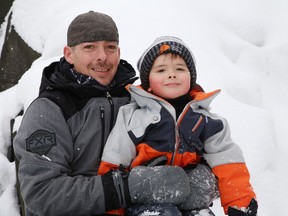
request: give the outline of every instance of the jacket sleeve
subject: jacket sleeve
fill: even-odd
[[[21,192],[27,209],[36,215],[91,215],[105,212],[105,200],[101,176],[84,176],[80,175],[74,176],[71,175],[72,171],[69,165],[72,161],[73,157],[73,142],[70,131],[59,107],[48,99],[43,98],[35,100],[29,107],[24,116],[20,127],[14,141],[14,147],[16,156],[19,161],[19,168],[18,175],[20,183]]]
[[[217,116],[213,114],[212,118],[220,120],[222,125],[223,129],[217,133],[207,139],[205,143],[205,150],[206,154],[204,156],[208,163],[212,169],[213,173],[217,176],[221,202],[223,208],[226,215],[229,206],[240,208],[244,207],[247,208],[251,200],[256,197],[256,196],[250,183],[250,175],[245,163],[242,151],[238,145],[234,143],[230,136],[230,131],[228,123],[224,118]]]

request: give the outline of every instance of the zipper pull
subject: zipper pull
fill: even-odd
[[[112,130],[114,119],[114,105],[111,94],[107,91],[106,93],[106,97],[109,103],[110,103],[111,109],[110,126],[110,131]]]
[[[111,106],[113,105],[112,97],[110,93],[107,91],[106,93],[106,97],[108,100]]]
[[[104,119],[104,112],[105,112],[103,107],[101,105],[100,107],[100,118],[103,119]]]

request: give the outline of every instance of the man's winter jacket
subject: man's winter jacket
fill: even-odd
[[[121,59],[115,78],[110,86],[102,86],[95,80],[90,80],[83,76],[71,72],[71,66],[63,58],[58,62],[54,62],[44,70],[42,78],[39,97],[33,101],[26,111],[14,142],[15,153],[19,163],[19,169],[18,173],[22,195],[26,206],[26,216],[37,215],[94,215],[103,213],[108,209],[114,209],[113,202],[109,194],[104,194],[105,190],[101,176],[96,176],[100,162],[104,145],[116,118],[120,106],[127,104],[131,98],[124,86],[135,81],[135,71],[130,64]]]
[[[243,156],[241,149],[231,140],[228,122],[222,117],[208,111],[211,102],[221,90],[219,90],[209,93],[205,93],[194,89],[190,93],[193,99],[185,107],[177,120],[174,107],[166,101],[156,96],[145,91],[139,86],[128,85],[127,88],[131,95],[133,102],[120,108],[115,126],[108,138],[103,154],[102,161],[98,173],[103,174],[112,168],[116,168],[120,165],[131,168],[144,164],[148,161],[164,155],[168,158],[167,164],[185,167],[190,165],[199,163],[202,157],[205,159],[218,179],[218,183],[221,201],[226,214],[229,206],[243,207],[247,207],[255,195],[249,181],[250,177]]]

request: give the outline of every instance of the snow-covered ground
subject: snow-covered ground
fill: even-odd
[[[288,153],[288,135],[287,131],[288,111],[288,0],[200,0],[138,0],[109,0],[105,1],[97,0],[92,1],[64,0],[59,1],[53,0],[48,1],[40,0],[16,0],[12,6],[13,14],[12,22],[20,36],[35,50],[42,54],[20,80],[18,85],[0,93],[0,216],[19,216],[14,188],[15,180],[14,163],[10,163],[5,156],[9,145],[10,119],[15,117],[22,108],[26,109],[29,104],[37,95],[42,69],[51,62],[60,58],[66,41],[66,34],[67,26],[74,17],[80,13],[92,10],[106,13],[112,16],[119,28],[121,53],[123,59],[128,60],[136,69],[136,63],[142,52],[153,42],[156,37],[163,35],[172,35],[182,38],[190,47],[194,53],[197,62],[198,78],[197,82],[203,86],[206,91],[211,91],[217,88],[221,88],[222,92],[214,101],[212,105],[212,111],[226,117],[230,123],[233,138],[242,147],[251,175],[251,180],[258,197],[260,216],[287,216],[287,187],[288,165],[285,159]],[[224,215],[218,199],[214,205],[213,210],[217,216]],[[3,44],[3,33],[0,37],[0,51]],[[16,125],[17,129],[21,119],[17,118]],[[5,28],[6,22],[0,28]]]

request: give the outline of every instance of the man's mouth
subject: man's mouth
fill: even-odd
[[[109,68],[102,69],[96,68],[92,68],[93,71],[101,73],[105,73],[109,71]]]

